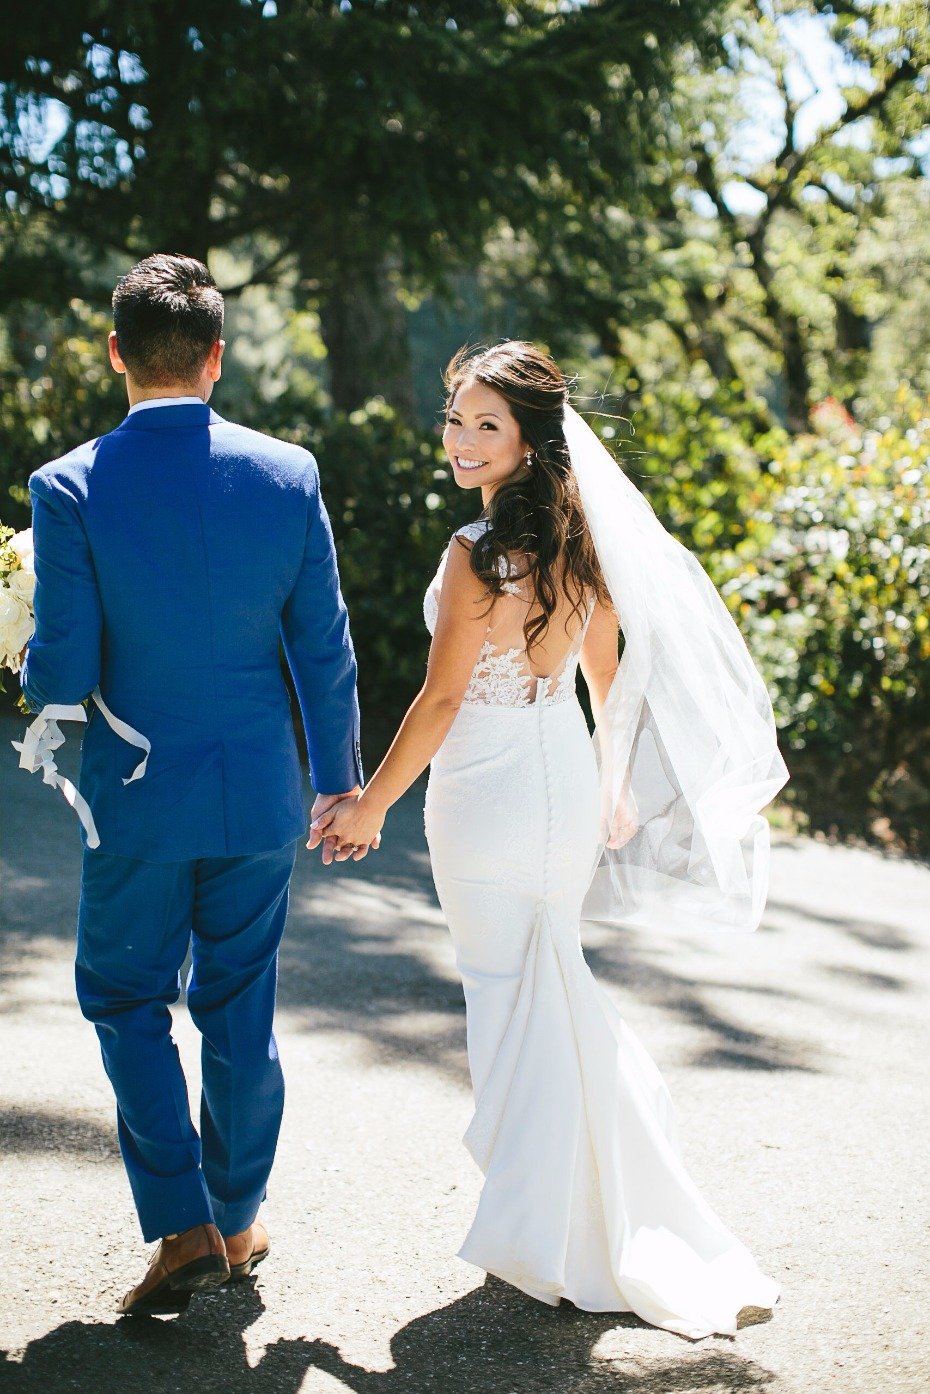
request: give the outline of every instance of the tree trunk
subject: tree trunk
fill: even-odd
[[[690,321],[683,325],[668,325],[676,336],[688,361],[703,360],[718,383],[728,386],[745,405],[754,429],[761,434],[771,429],[772,422],[763,403],[748,393],[741,373],[731,357],[725,338],[713,320],[717,305],[700,285],[685,290],[684,297],[690,313]]]
[[[788,429],[793,432],[804,432],[810,429],[810,409],[811,383],[801,325],[798,317],[786,310],[775,295],[773,287],[774,274],[767,260],[765,246],[765,224],[763,223],[747,240],[751,255],[753,267],[764,294],[766,312],[777,332],[782,346],[785,393],[785,416]]]
[[[729,349],[713,322],[718,307],[716,300],[712,300],[703,286],[698,285],[686,289],[684,296],[690,313],[693,330],[691,353],[704,359],[716,380],[722,383],[739,381],[740,375],[729,353]]]
[[[391,282],[387,259],[372,267],[344,265],[322,284],[319,302],[321,333],[328,355],[330,393],[336,409],[351,412],[373,396],[381,396],[408,422],[415,420],[415,400],[405,314]]]

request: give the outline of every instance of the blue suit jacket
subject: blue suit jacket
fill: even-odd
[[[361,781],[356,666],[316,464],[309,452],[225,421],[203,404],[152,407],[129,415],[116,430],[39,469],[31,478],[36,575],[36,625],[21,679],[30,706],[81,702],[99,685],[109,709],[152,741],[145,778],[124,786],[140,754],[115,735],[94,706],[84,739],[80,787],[94,814],[103,852],[157,862],[252,854],[284,846],[306,830],[300,767],[278,652],[282,638],[304,718],[313,783],[320,793],[344,792]]]

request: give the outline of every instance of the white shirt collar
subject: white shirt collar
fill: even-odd
[[[128,416],[145,409],[167,406],[192,405],[205,406],[203,399],[195,396],[173,396],[154,399],[146,399],[135,404],[128,409]]]

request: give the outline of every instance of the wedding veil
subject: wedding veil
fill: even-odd
[[[653,928],[756,929],[764,909],[769,868],[769,828],[761,812],[789,777],[778,747],[770,697],[730,612],[697,559],[665,529],[646,500],[583,419],[568,405],[564,417],[565,435],[581,501],[603,575],[624,635],[624,653],[595,732],[601,776],[602,850],[582,910],[585,919]]]

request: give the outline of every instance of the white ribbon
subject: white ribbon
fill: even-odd
[[[82,705],[50,705],[45,706],[25,733],[22,742],[11,742],[20,755],[19,766],[31,773],[42,773],[44,784],[60,789],[67,802],[76,812],[86,832],[88,848],[99,848],[100,841],[90,808],[73,783],[58,771],[54,754],[66,741],[58,725],[59,721],[87,722],[87,713]],[[107,706],[98,687],[91,696],[109,726],[121,739],[144,752],[143,757],[131,775],[123,780],[124,786],[144,776],[151,747],[150,740],[113,714]]]
[[[147,738],[113,714],[107,706],[98,687],[91,696],[112,730],[127,743],[143,751],[143,758],[129,777],[122,780],[123,784],[127,785],[143,777],[146,771],[148,757],[151,751],[151,743]]]

